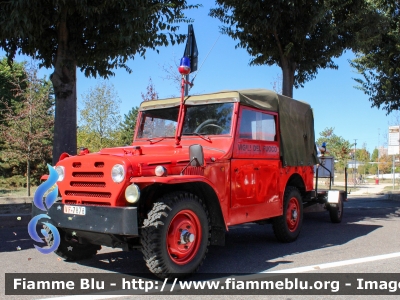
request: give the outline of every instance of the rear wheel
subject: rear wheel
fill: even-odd
[[[197,271],[204,259],[207,251],[210,239],[210,224],[207,211],[202,202],[197,196],[189,193],[177,192],[165,196],[158,200],[153,206],[143,224],[141,235],[142,250],[146,264],[151,272],[161,278],[177,277],[183,277]]]
[[[330,205],[329,210],[330,218],[332,223],[339,223],[342,221],[343,211],[344,204],[343,203],[342,195],[340,195],[338,202],[335,206]]]
[[[274,233],[277,239],[282,242],[291,242],[296,240],[300,232],[302,224],[303,216],[303,208],[302,199],[300,193],[297,188],[292,186],[288,186],[285,191],[284,198],[284,202],[283,215],[273,219],[273,227]]]

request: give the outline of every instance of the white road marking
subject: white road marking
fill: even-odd
[[[400,257],[400,252],[391,253],[380,255],[361,258],[347,260],[334,262],[315,265],[286,269],[274,271],[268,271],[268,270],[258,273],[259,274],[282,273],[299,273],[312,271],[332,268],[362,263],[382,260]],[[109,299],[130,296],[128,295],[91,295],[89,296],[78,295],[74,296],[70,296],[53,298],[44,298],[40,300],[76,300],[94,300]]]
[[[391,253],[380,255],[361,258],[347,260],[334,262],[315,265],[286,269],[274,271],[269,271],[267,270],[259,273],[299,273],[312,271],[331,268],[356,264],[375,261],[400,257],[400,252]]]

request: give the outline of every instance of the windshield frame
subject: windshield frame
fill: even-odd
[[[187,138],[188,137],[192,138],[194,137],[209,140],[209,136],[214,138],[219,137],[234,136],[234,127],[236,123],[234,117],[237,113],[237,102],[233,99],[230,101],[223,101],[204,103],[204,102],[196,104],[184,105],[185,115],[185,119],[182,125],[183,129],[187,123],[187,113],[188,109],[201,106],[216,105],[220,105],[231,104],[230,110],[230,114],[226,116],[230,119],[229,126],[229,130],[224,130],[224,133],[215,134],[215,133],[188,132],[186,133],[182,129],[181,137]],[[156,110],[164,111],[170,109],[175,109],[177,114],[179,111],[179,106],[170,106],[164,108],[150,109],[146,109],[140,110],[137,118],[134,137],[134,141],[141,140],[153,140],[159,138],[167,139],[174,138],[173,134],[169,135],[165,135],[143,136],[144,135],[138,136],[143,132],[145,124],[144,118],[146,118],[146,113],[150,113],[152,111],[158,111]],[[175,128],[175,132],[176,132],[178,125],[177,121],[178,117],[176,117]],[[225,128],[227,123],[225,123]]]

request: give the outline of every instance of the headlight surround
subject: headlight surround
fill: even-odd
[[[160,165],[156,167],[155,170],[155,175],[160,177],[162,176],[166,176],[167,174],[167,169],[164,167]]]
[[[132,184],[128,186],[125,191],[125,198],[127,202],[132,203],[132,204],[137,202],[139,200],[140,196],[140,191],[139,187],[136,184]]]
[[[112,179],[115,183],[121,183],[125,178],[125,170],[123,166],[119,164],[115,164],[117,165],[114,165],[111,171],[111,175]]]
[[[58,177],[57,181],[60,182],[64,180],[65,176],[65,168],[62,166],[57,166],[54,168],[57,173],[58,173]]]

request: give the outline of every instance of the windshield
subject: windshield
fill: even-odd
[[[184,135],[197,134],[217,135],[230,134],[233,108],[233,103],[215,103],[217,104],[212,104],[189,106],[186,107],[186,111],[182,134]],[[174,137],[177,126],[179,107],[172,107],[168,108],[143,111],[138,131],[137,138],[171,137]]]

